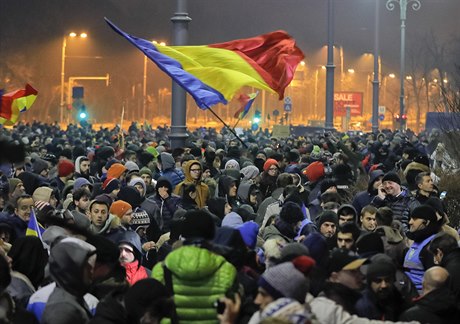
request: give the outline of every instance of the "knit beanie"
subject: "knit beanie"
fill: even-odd
[[[232,159],[231,159],[227,161],[225,165],[224,169],[235,169],[239,171],[240,170],[240,166],[238,162],[236,160]]]
[[[308,276],[313,268],[315,267],[316,263],[316,262],[312,257],[304,255],[300,255],[291,260],[291,261],[298,270],[304,274],[304,276]]]
[[[107,178],[104,182],[102,186],[103,192],[108,194],[117,189],[120,189],[121,187],[121,181],[115,178]]]
[[[8,178],[9,189],[9,193],[13,193],[19,183],[23,183],[21,182],[23,181],[17,178],[10,178],[9,180]]]
[[[76,179],[73,186],[73,192],[75,192],[75,191],[83,186],[88,185],[91,190],[93,186],[86,178],[80,177]]]
[[[137,172],[139,171],[139,167],[135,162],[131,161],[126,161],[124,165],[128,171],[129,172]]]
[[[52,189],[48,187],[38,187],[34,192],[32,196],[34,202],[39,201],[49,202],[50,199],[53,192],[53,189]]]
[[[254,178],[258,175],[259,175],[259,170],[256,166],[252,165],[250,165],[241,169],[240,172],[243,176],[243,181],[247,181]]]
[[[368,282],[370,282],[374,279],[381,277],[390,277],[394,278],[396,273],[396,268],[389,256],[387,260],[383,259],[373,259],[380,254],[379,254],[374,256],[371,260],[370,264],[365,267],[365,271],[366,277]]]
[[[328,190],[328,189],[333,187],[337,187],[337,184],[335,180],[333,179],[325,179],[321,182],[320,186],[320,190],[321,194],[322,194]]]
[[[414,208],[410,214],[410,218],[419,219],[424,219],[429,221],[436,222],[437,221],[436,210],[432,207],[428,205],[421,205],[415,208]]]
[[[296,242],[292,242],[285,245],[281,250],[281,254],[280,261],[283,262],[291,261],[297,257],[300,256],[309,256],[309,251],[307,247],[301,243]]]
[[[263,170],[266,172],[268,172],[269,168],[274,165],[279,168],[278,162],[274,159],[267,159],[264,164],[263,166]]]
[[[134,210],[137,206],[138,208],[142,202],[142,198],[138,190],[132,187],[127,186],[129,187],[122,187],[117,195],[117,199],[123,200],[129,203],[132,207]]]
[[[386,181],[391,181],[396,183],[400,185],[401,185],[401,181],[398,175],[394,172],[387,172],[382,179],[382,183]]]
[[[289,201],[284,203],[281,209],[280,214],[280,219],[289,224],[295,224],[304,219],[304,216],[302,210],[299,205],[291,201]]]
[[[120,218],[122,218],[129,209],[132,209],[132,206],[128,203],[122,200],[118,200],[114,202],[113,202],[110,208],[110,213]]]
[[[153,177],[153,174],[151,170],[147,167],[144,167],[140,169],[139,173],[140,175],[147,174],[151,177]]]
[[[303,172],[307,177],[310,182],[315,182],[322,178],[325,174],[324,165],[321,161],[316,161],[311,163],[305,168]]]
[[[115,163],[108,169],[107,174],[107,178],[119,178],[127,169],[125,166],[120,163]]]
[[[191,210],[186,212],[183,223],[182,228],[182,236],[186,239],[203,239],[211,241],[214,237],[215,233],[215,227],[214,222],[211,215],[205,211],[201,210]]]
[[[383,241],[379,233],[374,232],[370,232],[360,236],[356,243],[356,250],[359,255],[363,257],[369,257],[378,253],[384,253],[384,246]]]
[[[146,149],[146,153],[147,152],[153,156],[155,158],[157,158],[159,155],[160,154],[155,147],[151,146],[150,146]]]
[[[317,218],[317,224],[318,230],[324,222],[331,222],[337,225],[338,223],[338,218],[336,213],[332,211],[324,211],[320,213]]]
[[[75,171],[75,167],[73,163],[71,161],[64,159],[62,160],[60,160],[57,166],[58,172],[58,176],[61,177],[65,177],[71,174]]]
[[[255,249],[257,241],[257,237],[259,229],[259,225],[253,221],[249,221],[244,223],[238,227],[238,229],[247,247],[251,249]]]
[[[38,174],[39,174],[44,170],[49,168],[49,164],[45,161],[42,159],[38,158],[37,157],[33,163],[32,162],[32,167],[33,173]]]
[[[305,301],[305,298],[308,291],[308,285],[305,276],[296,268],[292,262],[285,262],[269,268],[263,273],[258,282],[259,286],[265,290],[271,296],[275,299],[285,297],[292,298],[302,303]]]

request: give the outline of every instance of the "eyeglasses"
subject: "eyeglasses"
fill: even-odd
[[[190,169],[190,172],[201,172],[201,169]]]

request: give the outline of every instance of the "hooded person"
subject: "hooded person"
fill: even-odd
[[[385,173],[381,170],[377,169],[378,170],[371,171],[369,175],[368,187],[367,190],[356,193],[353,199],[352,204],[356,210],[357,214],[361,214],[361,209],[370,204],[372,200],[378,193],[378,188],[382,183],[381,181]]]
[[[243,204],[247,204],[251,206],[254,210],[254,212],[257,212],[258,207],[260,204],[262,200],[262,195],[261,197],[260,191],[257,185],[252,183],[253,182],[241,182],[239,186],[238,185],[238,190],[237,192],[238,198]]]
[[[155,212],[154,216],[157,223],[161,230],[165,233],[170,231],[170,224],[176,211],[181,204],[181,198],[173,193],[173,187],[171,183],[168,178],[161,176],[157,181],[156,186],[154,190],[154,195],[148,198],[147,200],[152,202],[155,206]]]
[[[414,241],[406,253],[403,266],[407,274],[416,287],[418,291],[422,291],[422,281],[425,271],[434,265],[434,260],[428,248],[430,243],[437,233],[440,232],[442,224],[437,218],[436,211],[430,206],[426,205],[422,205],[415,208],[410,215],[410,219],[409,223],[410,227],[406,235],[410,239]]]
[[[228,203],[230,204],[233,210],[237,209],[241,203],[240,202],[237,193],[239,184],[239,180],[233,177],[225,175],[223,175],[219,178],[218,187],[218,196],[226,198]]]
[[[195,200],[198,208],[202,208],[206,206],[207,201],[209,197],[209,190],[208,186],[201,181],[202,169],[201,163],[196,160],[188,160],[184,165],[185,180],[178,184],[174,190],[174,193],[177,195],[182,196],[182,192],[185,185],[191,183],[196,186],[196,196]]]
[[[171,153],[163,152],[158,156],[158,162],[160,166],[161,170],[161,176],[168,178],[174,190],[177,185],[186,179],[186,175],[180,169],[176,168],[176,163]]]
[[[86,303],[83,297],[88,290],[92,282],[92,274],[96,261],[96,247],[77,238],[71,238],[69,237],[62,240],[51,248],[49,260],[49,271],[52,279],[56,282],[56,286],[49,298],[46,306],[44,310],[41,323],[61,323],[65,324],[78,323],[88,323],[90,316],[90,312]]]
[[[227,295],[233,296],[237,271],[234,266],[219,255],[211,252],[212,245],[210,241],[215,237],[215,226],[211,215],[203,210],[194,210],[186,212],[182,227],[182,235],[185,239],[184,245],[170,252],[163,262],[156,264],[152,272],[152,277],[165,284],[167,289],[174,292],[174,300],[176,308],[177,319],[181,322],[197,323],[216,322],[217,311],[212,302]],[[200,308],[200,312],[195,311]]]
[[[121,264],[126,270],[126,279],[131,286],[138,281],[149,277],[149,272],[146,268],[142,266],[142,252],[141,241],[139,236],[136,232],[132,231],[126,231],[121,233],[118,240],[118,245],[120,253],[119,259]]]
[[[289,202],[284,203],[279,215],[279,218],[275,220],[275,223],[268,226],[264,229],[263,236],[264,240],[280,238],[288,242],[292,242],[297,235],[300,228],[300,224],[304,218],[304,215],[300,206],[292,201],[287,201]]]
[[[273,303],[279,300],[289,301],[290,302],[295,301],[301,304],[305,303],[305,297],[309,288],[308,281],[302,272],[298,270],[292,262],[284,262],[269,268],[263,273],[258,282],[259,287],[259,291],[254,301],[255,305],[259,305],[260,310],[253,314],[249,322],[250,324],[259,323],[262,317],[268,317],[268,313],[272,313],[276,310],[272,309]]]
[[[86,179],[91,183],[97,182],[96,181],[95,177],[91,176],[90,171],[90,163],[89,159],[85,156],[78,156],[75,161],[75,169],[74,178],[76,179],[81,177],[82,178]]]
[[[139,192],[142,198],[145,199],[146,193],[147,188],[145,183],[143,179],[138,177],[134,178],[133,178],[129,181],[128,186],[131,186],[136,188]]]

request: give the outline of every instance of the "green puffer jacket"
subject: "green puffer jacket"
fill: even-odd
[[[171,252],[164,261],[167,268],[171,271],[176,309],[180,323],[218,323],[217,314],[216,310],[213,306],[215,301],[226,294],[234,284],[236,279],[236,270],[234,266],[225,260],[225,258],[206,249],[193,246],[184,246]],[[152,277],[164,283],[164,277],[163,264],[159,263],[153,268]]]

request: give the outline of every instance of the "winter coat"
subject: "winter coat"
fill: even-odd
[[[377,195],[377,191],[373,187],[374,183],[378,180],[379,177],[383,177],[385,173],[381,170],[375,170],[370,173],[367,191],[362,191],[357,193],[354,197],[352,203],[353,206],[356,210],[358,215],[362,214],[361,213],[362,208],[363,208],[371,203],[372,199]]]
[[[371,203],[373,205],[378,208],[386,206],[392,209],[393,213],[393,219],[401,222],[405,231],[408,230],[409,215],[416,207],[420,206],[420,202],[415,199],[406,188],[402,187],[401,193],[396,197],[387,195],[383,201],[379,196],[375,196]]]
[[[447,287],[436,289],[421,297],[415,300],[415,305],[402,314],[399,319],[401,321],[417,321],[421,323],[439,324],[458,323],[460,316],[459,310],[455,303],[455,300],[451,293]]]
[[[175,166],[175,161],[171,154],[166,152],[163,152],[160,154],[161,158],[161,165],[162,167],[161,176],[168,178],[172,185],[173,189],[180,183],[185,179],[184,173],[179,168],[178,170]]]
[[[398,268],[402,268],[404,258],[407,247],[405,243],[404,239],[398,230],[393,228],[389,226],[378,226],[375,231],[375,232],[379,234],[383,241],[385,254],[391,257],[395,264]]]
[[[213,305],[216,300],[228,293],[235,283],[236,273],[235,267],[225,260],[225,258],[206,249],[195,246],[184,246],[171,252],[166,258],[164,263],[160,263],[155,266],[152,273],[153,278],[165,283],[164,272],[163,266],[167,267],[171,273],[172,282],[177,315],[181,323],[218,323],[217,314],[216,310]]]
[[[385,320],[396,321],[404,310],[408,308],[408,305],[404,301],[402,297],[397,290],[393,287],[391,287],[392,293],[390,297],[385,300],[379,303],[374,292],[370,288],[366,288],[362,293],[362,297],[358,301],[355,306],[356,312],[357,310],[357,315],[371,319],[376,319]]]
[[[139,265],[139,261],[136,260],[130,263],[126,263],[122,264],[126,271],[126,279],[131,286],[135,284],[137,281],[148,278],[149,276],[148,272],[147,271],[144,267]]]
[[[57,284],[53,282],[43,287],[38,290],[30,297],[29,302],[27,306],[27,310],[35,315],[35,316],[41,322],[42,315],[49,298],[51,294],[54,290]],[[91,313],[94,314],[99,301],[97,298],[90,294],[85,294],[84,299],[89,308]]]
[[[191,166],[195,164],[199,164],[201,166],[200,162],[196,160],[190,160],[184,164],[185,180],[178,184],[174,190],[174,194],[182,197],[182,189],[185,184],[194,183],[196,187],[197,195],[195,200],[197,204],[198,208],[202,208],[206,206],[209,195],[209,187],[200,180],[196,181],[192,178],[190,171]]]
[[[457,300],[460,300],[460,248],[457,248],[446,255],[444,255],[440,265],[446,269],[449,273],[450,277],[450,285],[451,289],[456,297]]]

